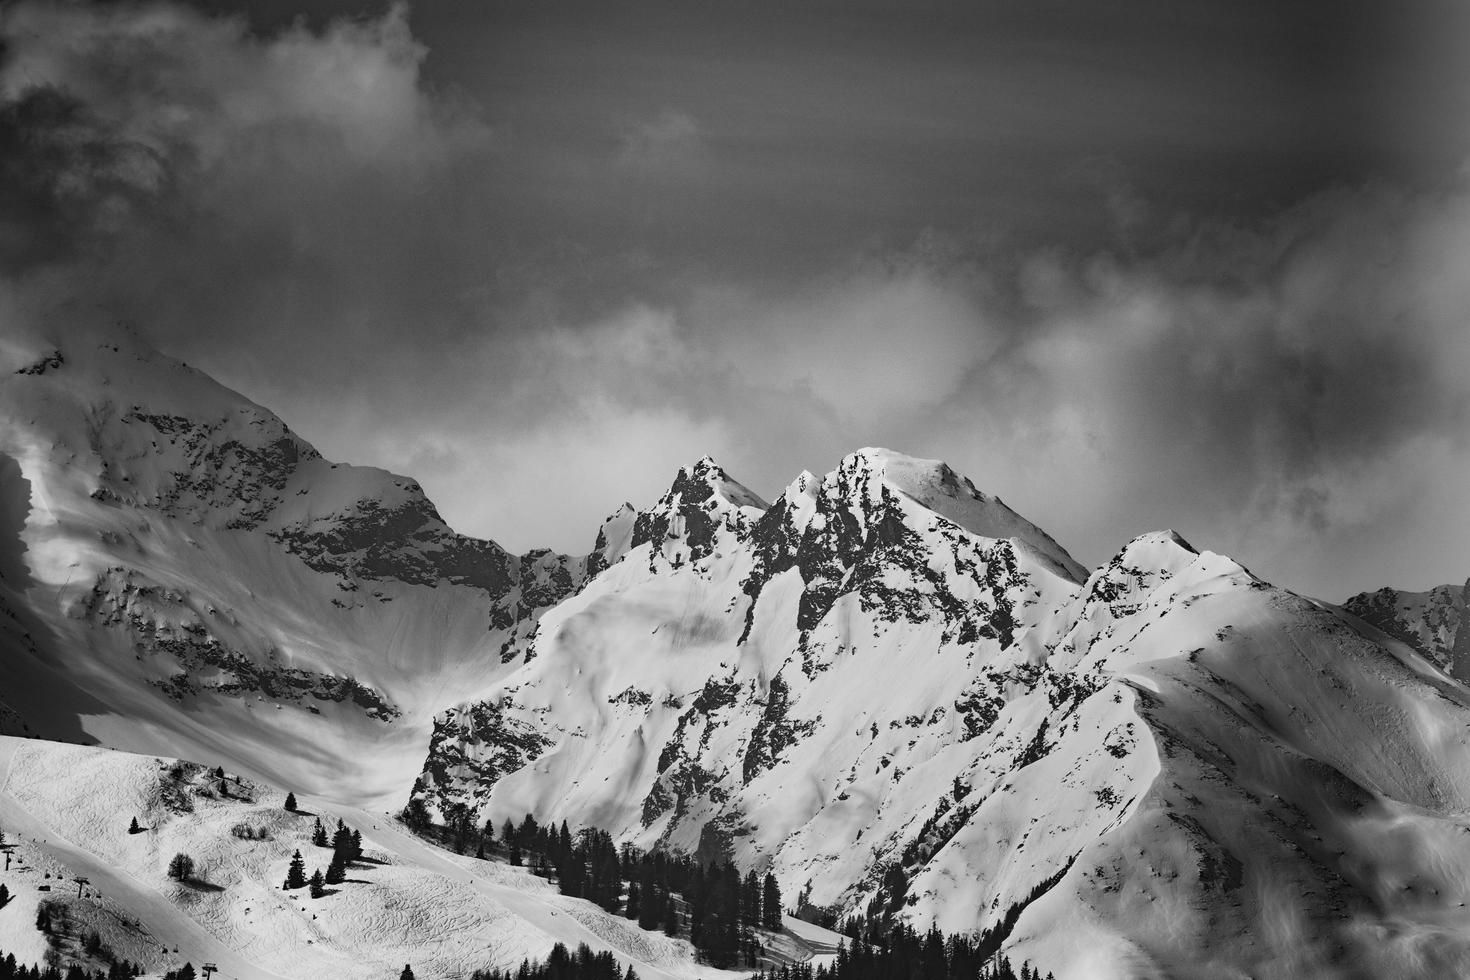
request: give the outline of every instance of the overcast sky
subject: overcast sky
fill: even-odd
[[[11,322],[120,321],[270,408],[330,457],[417,476],[454,527],[513,547],[587,551],[600,519],[622,501],[650,504],[680,465],[708,452],[768,499],[804,468],[820,473],[865,444],[944,459],[1050,531],[1088,565],[1104,561],[1133,534],[1168,526],[1282,584],[1331,599],[1383,584],[1421,588],[1470,576],[1470,32],[1462,1],[1232,0],[631,4],[444,0],[411,7],[348,3],[15,3],[0,8],[0,313]]]

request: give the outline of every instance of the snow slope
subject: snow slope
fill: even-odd
[[[116,953],[160,972],[184,961],[218,963],[223,977],[256,980],[396,978],[407,961],[424,977],[455,976],[483,967],[513,968],[524,958],[544,958],[556,942],[609,950],[647,979],[682,980],[736,976],[695,964],[688,942],[644,931],[588,902],[560,896],[554,886],[522,869],[443,852],[405,833],[385,816],[300,797],[301,813],[287,813],[280,788],[227,778],[228,797],[204,766],[87,747],[0,737],[0,818],[10,840],[21,839],[15,868],[5,877],[18,899],[0,912],[0,947],[37,962],[46,951],[34,926],[37,898],[61,898],[80,930],[95,929]],[[281,889],[292,851],[301,849],[309,870],[326,865],[331,853],[308,842],[316,817],[331,827],[338,818],[362,832],[367,857],[321,900]],[[181,884],[166,877],[167,862],[177,852],[194,857],[197,881]],[[86,898],[76,899],[75,876],[87,876]],[[56,889],[47,895],[35,889],[47,872]],[[128,834],[128,820],[136,815],[145,832]]]
[[[1195,550],[1170,531],[1141,537],[1079,584],[1067,558],[1017,517],[968,525],[1017,532],[1015,539],[991,539],[925,506],[921,487],[956,484],[935,464],[864,449],[820,481],[805,474],[760,516],[707,461],[684,473],[642,526],[657,527],[606,572],[544,616],[524,665],[504,679],[496,697],[442,716],[419,792],[430,802],[464,801],[496,819],[523,812],[605,827],[624,840],[734,858],[775,872],[786,895],[805,892],[813,904],[964,930],[999,930],[1012,954],[1064,977],[1444,977],[1469,971],[1470,693],[1419,657],[1346,614],[1262,582],[1228,558]]]
[[[0,655],[7,675],[5,729],[168,754],[220,759],[241,771],[358,804],[399,803],[420,762],[432,714],[488,686],[515,656],[541,611],[575,590],[604,553],[581,559],[537,551],[520,557],[448,529],[414,480],[376,469],[329,463],[269,412],[193,370],[126,337],[80,335],[55,344],[14,340],[0,348]],[[621,547],[616,517],[605,530],[603,550]]]

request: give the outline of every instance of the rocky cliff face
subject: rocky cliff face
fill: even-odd
[[[418,767],[433,713],[470,690],[483,689],[525,646],[541,613],[575,592],[586,579],[588,560],[540,551],[521,556],[450,530],[414,480],[375,469],[331,464],[270,412],[137,341],[73,336],[62,346],[10,345],[0,354],[0,499],[4,500],[0,562],[0,637],[13,679],[32,706],[23,723],[58,737],[101,739],[124,747],[223,759],[251,772],[277,767],[280,738],[311,745],[274,774],[305,789],[337,789],[358,800],[397,798]],[[360,751],[364,738],[381,747],[371,760]]]
[[[1445,585],[1420,593],[1385,588],[1352,596],[1345,604],[1344,608],[1396,639],[1406,643],[1460,681],[1470,681],[1470,580],[1461,586]]]

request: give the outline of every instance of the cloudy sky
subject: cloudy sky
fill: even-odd
[[[633,4],[444,0],[411,7],[345,2],[71,3],[12,0],[0,9],[0,312],[8,323],[121,322],[274,410],[330,457],[416,475],[455,527],[518,548],[588,549],[599,519],[624,500],[649,504],[680,465],[706,453],[769,498],[803,468],[825,473],[846,451],[872,444],[945,459],[1053,533],[1087,564],[1104,560],[1133,534],[1167,525],[1281,583],[1331,599],[1387,583],[1417,589],[1470,576],[1470,8],[1460,0],[975,0]]]

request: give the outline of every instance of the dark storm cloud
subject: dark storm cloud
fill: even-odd
[[[1416,586],[1462,577],[1470,540],[1464,509],[1470,203],[1445,163],[1464,153],[1463,76],[1404,53],[1444,39],[1426,2],[1396,21],[1371,4],[1262,4],[678,5],[436,4],[359,16],[343,5],[229,16],[227,5],[20,3],[0,10],[0,259],[8,320],[128,319],[161,344],[278,411],[329,455],[413,472],[460,527],[518,546],[586,549],[598,519],[625,498],[645,504],[681,463],[710,451],[763,494],[866,443],[947,458],[1096,562],[1131,534],[1167,524],[1287,582],[1333,595],[1385,581]]]

